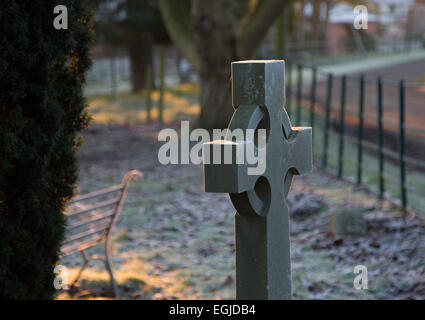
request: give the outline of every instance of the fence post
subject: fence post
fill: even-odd
[[[402,207],[404,211],[407,207],[407,192],[405,182],[405,161],[404,156],[405,138],[405,126],[404,122],[405,108],[405,87],[404,82],[402,79],[399,83],[399,157],[400,177],[401,197]]]
[[[145,83],[146,89],[146,104],[147,118],[147,122],[151,122],[151,100],[152,80],[152,66],[150,65],[148,65],[146,71],[146,85]]]
[[[327,87],[326,108],[325,121],[324,138],[323,155],[322,164],[323,168],[326,168],[327,164],[328,153],[329,131],[330,111],[331,107],[332,89],[333,74],[331,72],[330,74],[328,74],[327,83]]]
[[[301,108],[302,88],[302,76],[303,66],[302,64],[298,64],[297,67],[297,106],[296,121],[296,125],[301,125]]]
[[[292,72],[293,66],[292,62],[288,62],[288,78],[286,82],[287,84],[287,94],[286,109],[289,116],[291,115],[291,106],[292,88]]]
[[[363,135],[364,105],[364,76],[365,75],[361,74],[359,84],[359,112],[358,116],[359,120],[358,133],[358,153],[357,174],[357,184],[361,184],[362,182],[362,163],[363,147],[362,143],[363,139]]]
[[[343,171],[343,162],[344,146],[344,142],[345,120],[345,105],[346,81],[346,77],[344,74],[341,78],[341,100],[340,111],[339,132],[339,143],[338,164],[338,177],[342,179]]]
[[[313,129],[314,126],[315,114],[315,110],[316,90],[317,70],[317,69],[314,65],[312,68],[312,81],[311,86],[310,105],[310,125]],[[312,133],[313,136],[312,137],[313,140],[314,135],[313,130]],[[314,144],[313,142],[313,146],[314,148]]]
[[[161,49],[160,58],[160,66],[159,75],[160,79],[159,106],[159,122],[163,124],[163,115],[164,101],[165,81],[164,76],[165,78],[165,51]]]
[[[379,171],[379,195],[380,199],[383,199],[385,189],[384,182],[384,169],[383,146],[383,133],[382,110],[383,105],[382,96],[382,77],[379,76],[377,80],[377,96],[378,102],[377,100],[378,114],[378,149]]]

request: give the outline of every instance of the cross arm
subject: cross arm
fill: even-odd
[[[252,189],[256,178],[247,174],[248,165],[245,160],[241,163],[237,163],[236,158],[237,153],[245,150],[248,143],[253,143],[250,141],[239,141],[217,140],[203,144],[204,176],[204,186],[206,192],[229,193],[240,193]],[[231,155],[230,163],[226,163],[225,158],[226,153]]]
[[[312,171],[312,127],[292,127],[291,135],[289,138],[289,142],[293,145],[292,150],[292,159],[291,163],[292,167],[296,169],[297,173],[301,175]]]

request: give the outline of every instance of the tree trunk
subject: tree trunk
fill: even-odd
[[[152,37],[147,34],[137,34],[132,37],[132,41],[129,41],[128,51],[130,59],[130,65],[132,89],[132,93],[137,93],[145,87],[145,73],[148,65],[152,65],[153,61],[153,56],[152,52],[153,48],[153,44]],[[152,70],[153,73],[153,67]]]
[[[199,75],[201,87],[201,94],[200,98],[201,110],[199,125],[205,128],[226,128],[232,115],[230,71],[232,61],[251,58],[256,52],[267,32],[283,9],[291,1],[277,0],[271,0],[258,3],[251,11],[246,14],[247,19],[243,19],[240,15],[241,6],[239,2],[226,0],[191,0],[190,11],[183,1],[167,0],[160,0],[159,4],[162,16],[171,37],[175,42],[180,51],[194,66]]]
[[[285,42],[284,38],[286,34],[285,25],[285,13],[282,13],[277,20],[276,23],[275,27],[276,35],[275,42],[276,40],[275,51],[275,59],[283,59],[285,54],[285,47],[284,49]]]
[[[287,44],[288,32],[291,26],[292,13],[291,9],[292,3],[290,5],[286,6],[283,10],[282,14],[278,17],[275,24],[276,28],[276,40],[275,55],[275,59],[285,59],[287,51]]]
[[[200,103],[202,107],[199,121],[199,125],[204,128],[227,128],[233,112],[231,97],[230,67],[230,63],[226,65],[227,71],[225,74],[217,72],[211,72],[215,70],[209,70],[210,73],[205,72],[200,76],[201,88]]]
[[[324,26],[323,31],[323,39],[326,43],[326,47],[329,47],[328,30],[329,22],[330,12],[332,8],[332,1],[330,0],[328,0],[324,3],[326,3],[326,8],[325,21],[323,25]]]
[[[288,13],[287,15],[288,19],[287,24],[287,39],[289,42],[293,42],[296,40],[295,31],[295,18],[296,20],[295,13],[294,3],[295,2],[291,1],[287,9]],[[289,46],[286,43],[287,47]]]
[[[312,40],[315,42],[314,46],[317,46],[317,43],[320,39],[320,17],[321,1],[315,0],[317,1],[313,1],[313,11],[311,21],[312,28],[313,34]]]
[[[226,128],[233,113],[231,101],[231,96],[230,69],[232,61],[238,60],[236,53],[234,28],[226,24],[224,16],[224,10],[219,1],[205,1],[195,1],[192,10],[192,19],[194,27],[194,37],[199,54],[202,60],[202,64],[199,71],[201,90],[200,102],[201,106],[201,112],[199,120],[200,126],[204,128]]]

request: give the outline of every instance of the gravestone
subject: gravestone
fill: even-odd
[[[338,208],[331,211],[330,216],[330,229],[331,233],[335,236],[356,235],[365,235],[367,232],[367,222],[365,216],[367,212],[371,210],[371,208],[365,207],[354,207],[350,208]]]
[[[206,143],[203,147],[205,192],[222,192],[229,193],[232,202],[237,211],[235,215],[236,263],[236,299],[291,299],[291,281],[289,217],[286,199],[294,175],[309,172],[312,168],[312,151],[311,128],[299,127],[292,127],[285,108],[284,60],[275,61],[244,61],[232,63],[232,103],[235,111],[229,126],[230,130],[240,129],[245,130],[263,128],[267,130],[266,141],[265,172],[260,175],[249,175],[247,170],[250,166],[247,161],[228,164],[214,164],[210,158],[214,148],[230,146],[235,153],[238,147],[246,148],[253,145],[257,148],[257,142],[253,140],[235,141],[228,139]]]

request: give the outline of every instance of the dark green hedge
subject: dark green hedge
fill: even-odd
[[[53,269],[58,260],[60,244],[64,236],[65,221],[63,211],[66,201],[72,196],[77,177],[77,168],[75,150],[78,144],[77,132],[86,126],[88,120],[82,90],[85,72],[90,65],[89,48],[92,33],[89,23],[90,17],[81,0],[21,0],[1,2],[0,7],[0,284],[0,298],[15,299],[51,299],[55,292],[53,285],[55,275]],[[56,30],[53,26],[53,8],[58,4],[66,5],[68,10],[68,30]]]

